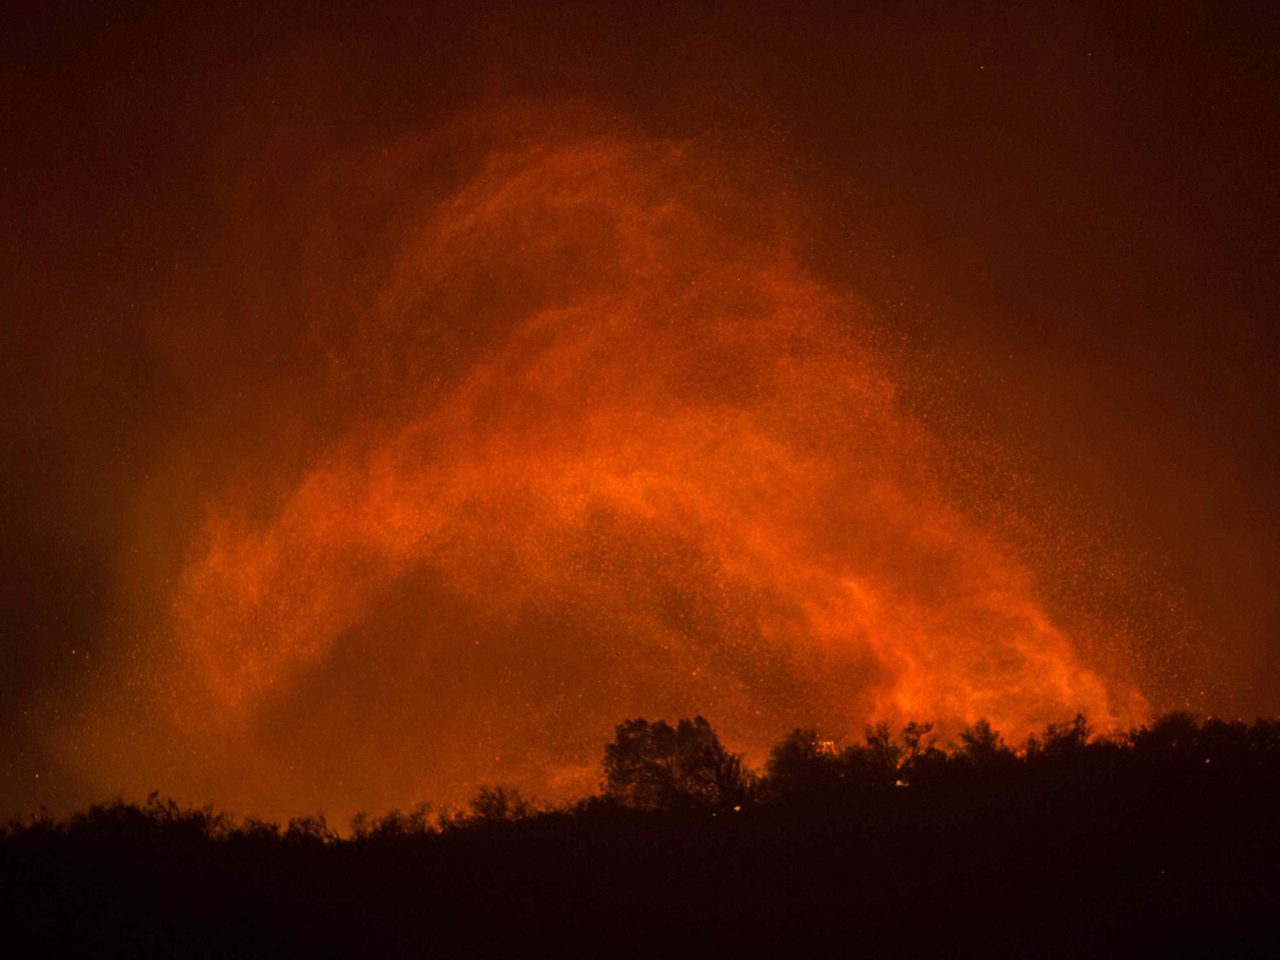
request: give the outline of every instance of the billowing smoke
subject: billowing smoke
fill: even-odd
[[[1081,710],[1102,727],[1136,718],[1144,701],[1083,657],[1100,638],[1073,638],[1053,620],[1016,542],[948,480],[956,455],[905,409],[871,309],[852,292],[820,281],[802,264],[801,210],[760,190],[768,181],[710,143],[647,137],[614,122],[526,110],[351,159],[348,190],[379,188],[398,199],[348,273],[330,268],[312,299],[297,368],[266,383],[282,404],[313,408],[305,440],[281,425],[257,425],[259,449],[238,454],[183,548],[181,569],[158,594],[163,615],[147,627],[137,685],[153,724],[132,761],[176,791],[256,810],[380,808],[424,797],[458,799],[480,782],[509,781],[550,797],[592,789],[601,745],[622,717],[704,715],[753,759],[796,724],[856,737],[868,720],[932,719],[948,730],[984,716],[1012,736]],[[451,137],[471,151],[447,178],[425,178]]]
[[[0,817],[150,791],[272,815],[460,799],[479,781],[512,781],[547,796],[593,788],[601,748],[620,718],[704,714],[751,761],[795,724],[852,739],[868,720],[934,720],[945,734],[983,714],[1012,737],[1081,709],[1101,728],[1172,708],[1243,718],[1277,712],[1280,549],[1276,230],[1273,16],[1219,5],[1158,16],[1117,5],[1075,5],[1050,19],[1025,4],[991,19],[957,5],[789,4],[734,11],[708,4],[265,3],[146,10],[47,4],[6,7],[3,210],[0,457]]]

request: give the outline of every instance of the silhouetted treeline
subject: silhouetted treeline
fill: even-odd
[[[771,949],[882,956],[1140,956],[1199,949],[1215,956],[1276,956],[1280,943],[1280,722],[1205,721],[1177,712],[1124,735],[1094,736],[1083,716],[1055,725],[1013,748],[983,721],[941,744],[928,724],[871,727],[858,743],[841,743],[796,729],[773,748],[763,769],[755,772],[722,745],[706,719],[622,722],[604,753],[601,794],[556,808],[531,802],[511,787],[485,787],[463,811],[430,806],[354,818],[341,833],[320,814],[274,823],[181,806],[154,794],[141,806],[116,800],[57,821],[43,815],[8,826],[0,840],[0,878],[11,945],[29,941],[56,956],[422,956],[541,952],[653,954]]]

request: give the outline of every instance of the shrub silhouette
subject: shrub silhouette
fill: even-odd
[[[867,727],[863,743],[838,750],[834,741],[820,738],[814,730],[795,730],[773,748],[767,763],[761,794],[768,800],[794,805],[838,805],[868,793],[906,786],[920,774],[928,780],[946,760],[946,754],[937,747],[932,724],[911,721],[904,726],[900,739],[895,738],[888,723],[879,723]]]
[[[1177,952],[1271,956],[1280,930],[1274,909],[1280,891],[1280,722],[1246,723],[1172,713],[1121,736],[1097,737],[1082,716],[1051,725],[1014,751],[985,720],[960,731],[944,749],[928,724],[872,725],[861,742],[843,748],[812,730],[796,729],[774,746],[758,782],[701,717],[675,723],[628,719],[604,751],[604,795],[559,808],[534,807],[510,786],[482,786],[464,813],[430,806],[353,818],[349,837],[339,836],[322,814],[294,817],[285,824],[231,816],[150,795],[142,805],[111,800],[57,821],[44,812],[0,830],[0,923],[50,956],[404,955],[748,952],[770,943],[817,954],[847,954],[854,945],[872,955],[1137,956]]]
[[[533,808],[523,797],[517,788],[500,786],[482,786],[469,804],[472,818],[483,823],[511,822],[524,819],[533,812]]]
[[[1068,722],[1050,724],[1041,736],[1033,736],[1028,739],[1025,752],[1029,760],[1041,758],[1060,759],[1078,757],[1088,749],[1093,731],[1082,714],[1077,714],[1074,718]]]

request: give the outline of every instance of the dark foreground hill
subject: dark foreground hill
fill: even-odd
[[[1014,754],[980,724],[947,753],[929,743],[927,728],[910,727],[898,741],[876,728],[863,744],[842,751],[801,730],[779,745],[760,779],[722,750],[706,723],[624,724],[606,754],[604,795],[562,810],[531,811],[511,791],[485,790],[466,814],[399,813],[354,823],[354,834],[340,839],[320,818],[299,819],[284,828],[151,801],[143,808],[114,802],[58,823],[42,820],[10,827],[0,844],[4,926],[10,948],[31,956],[379,956],[572,955],[1155,956],[1280,956],[1280,724],[1204,724],[1176,715],[1120,739],[1093,740],[1082,723],[1057,726]]]

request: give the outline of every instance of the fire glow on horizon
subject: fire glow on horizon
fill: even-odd
[[[870,308],[807,272],[795,250],[797,228],[781,202],[762,201],[707,147],[622,133],[534,128],[536,134],[488,148],[472,176],[403,224],[374,293],[352,311],[328,350],[346,383],[384,399],[341,426],[301,470],[258,464],[251,481],[211,497],[168,598],[168,623],[151,645],[145,684],[170,739],[188,744],[182,783],[243,808],[384,806],[421,796],[459,796],[478,782],[514,782],[551,797],[591,789],[598,752],[613,723],[627,716],[707,714],[729,742],[754,758],[796,724],[855,736],[867,720],[933,719],[945,730],[985,717],[1011,737],[1082,710],[1101,728],[1140,720],[1146,702],[1128,683],[1107,674],[1051,616],[1016,545],[959,501],[947,482],[948,450],[900,404],[892,365],[872,345]],[[242,493],[266,486],[269,508]],[[414,143],[392,161],[411,168]]]

